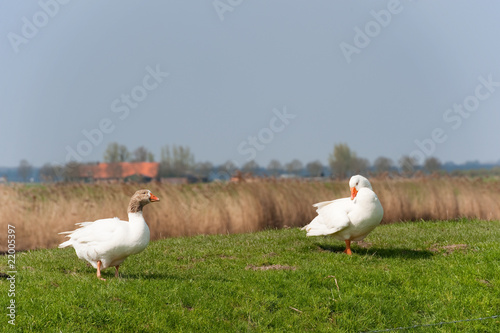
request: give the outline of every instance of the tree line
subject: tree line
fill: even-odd
[[[210,161],[196,162],[194,155],[188,146],[166,145],[161,147],[159,163],[159,178],[193,176],[207,180],[217,178],[229,178],[235,171],[261,176],[279,176],[283,175],[299,177],[328,177],[340,179],[345,179],[354,174],[367,174],[396,173],[403,176],[411,176],[417,171],[432,173],[440,171],[442,167],[441,161],[434,157],[427,158],[422,165],[418,165],[415,159],[409,156],[402,156],[396,163],[388,157],[379,157],[371,164],[368,159],[360,157],[345,143],[335,144],[333,150],[328,157],[328,165],[324,165],[321,161],[317,160],[304,164],[298,159],[282,164],[278,159],[273,159],[264,167],[259,165],[253,160],[249,161],[242,165],[236,165],[232,160],[216,167]],[[155,155],[149,150],[142,146],[131,151],[124,145],[114,142],[108,145],[103,155],[103,162],[108,163],[110,168],[116,168],[110,173],[120,175],[119,162],[156,162]],[[81,176],[79,171],[82,164],[75,162],[70,162],[63,166],[52,165],[48,163],[42,166],[40,170],[40,179],[45,182],[64,181],[74,181],[79,180]],[[26,160],[22,160],[18,168],[18,175],[23,181],[27,181],[32,173],[33,168]]]

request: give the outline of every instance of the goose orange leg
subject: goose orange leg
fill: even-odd
[[[97,261],[97,277],[102,280],[104,281],[107,279],[102,278],[101,275],[101,267],[102,263],[99,259],[99,261]]]
[[[115,277],[118,278],[119,277],[118,268],[119,270],[119,265],[116,265],[115,268]]]
[[[346,248],[344,252],[345,253],[348,255],[352,255],[351,249],[350,246],[351,240],[345,240]]]

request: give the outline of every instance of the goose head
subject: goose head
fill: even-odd
[[[370,183],[367,178],[364,177],[360,175],[354,175],[356,176],[352,176],[349,182],[350,189],[351,195],[351,200],[353,200],[356,196],[358,192],[361,188],[367,188],[371,190],[372,190],[371,184]]]
[[[142,189],[135,192],[135,193],[131,198],[129,205],[128,212],[131,213],[142,211],[142,208],[149,203],[159,201],[158,197],[151,193],[151,191],[146,189]]]

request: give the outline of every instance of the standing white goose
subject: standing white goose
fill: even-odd
[[[72,231],[62,232],[59,234],[66,234],[70,239],[59,245],[59,249],[69,246],[73,246],[78,257],[87,261],[97,270],[97,277],[102,280],[106,280],[101,275],[101,270],[114,266],[115,268],[115,277],[118,277],[118,273],[119,265],[130,255],[136,254],[144,250],[148,245],[150,238],[150,231],[143,217],[142,210],[144,206],[152,202],[160,200],[148,190],[138,190],[131,198],[128,208],[128,213],[129,221],[123,221],[116,218],[101,219],[93,222],[88,222],[76,223],[82,227]]]
[[[307,231],[307,236],[331,235],[340,240],[344,240],[346,245],[345,253],[351,256],[350,241],[359,241],[365,238],[374,228],[380,224],[383,216],[383,208],[377,196],[373,191],[370,182],[363,176],[358,175],[351,177],[349,183],[352,197],[317,203],[313,205],[317,210],[318,215],[307,225],[301,229]]]

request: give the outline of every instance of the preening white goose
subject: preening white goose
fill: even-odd
[[[331,235],[340,240],[344,240],[346,245],[345,253],[351,256],[350,241],[359,241],[365,238],[374,228],[380,224],[383,216],[383,208],[377,196],[373,191],[370,182],[363,176],[358,175],[351,177],[349,183],[352,197],[317,203],[313,205],[317,210],[318,215],[307,225],[301,229],[307,231],[307,236]]]
[[[118,273],[119,265],[130,255],[136,254],[144,250],[148,245],[150,238],[150,231],[144,219],[142,212],[143,207],[149,203],[159,201],[159,199],[148,190],[138,190],[131,198],[128,208],[128,213],[129,221],[123,221],[116,218],[101,219],[93,222],[86,222],[76,223],[81,227],[72,231],[60,232],[70,238],[58,246],[61,248],[72,246],[75,250],[78,258],[88,261],[93,267],[97,269],[97,277],[102,280],[106,280],[101,275],[101,270],[114,266],[115,268],[115,277],[118,277]]]

